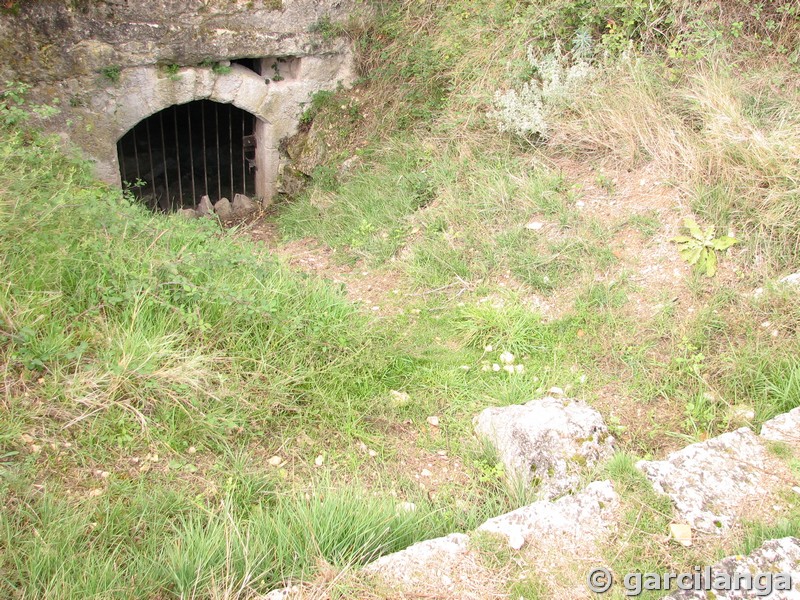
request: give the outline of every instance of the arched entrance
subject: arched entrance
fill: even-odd
[[[231,199],[238,193],[252,196],[256,195],[257,169],[257,119],[251,114],[231,104],[223,104],[208,100],[197,100],[164,109],[142,120],[123,136],[117,143],[117,153],[122,183],[138,198],[154,210],[172,211],[185,207],[194,207],[203,195],[208,195],[213,203],[224,197]]]

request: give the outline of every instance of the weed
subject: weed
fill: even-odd
[[[100,70],[101,75],[107,79],[110,83],[116,84],[120,81],[121,75],[121,67],[115,65],[104,67]]]
[[[718,261],[717,252],[723,252],[739,241],[730,236],[715,237],[715,226],[709,226],[703,229],[692,219],[686,218],[683,225],[689,232],[690,236],[676,236],[671,240],[678,244],[681,257],[688,263],[693,266],[708,277],[712,277],[716,274]]]

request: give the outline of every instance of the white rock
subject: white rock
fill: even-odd
[[[800,406],[786,413],[777,416],[763,423],[760,435],[764,438],[773,441],[779,441],[788,443],[794,445],[800,444]]]
[[[797,580],[800,570],[800,539],[791,537],[767,541],[746,557],[740,556],[729,556],[708,569],[709,590],[693,590],[677,591],[663,600],[705,600],[710,597],[719,600],[739,600],[761,598],[767,598],[771,600],[800,600],[800,587]],[[753,589],[745,590],[746,584],[739,589],[720,589],[710,585],[718,581],[722,583],[726,579],[733,579],[734,583],[738,581],[747,581],[737,576],[752,576]],[[771,574],[773,590],[769,595],[758,591],[763,584],[754,574]],[[794,589],[778,589],[780,584],[778,578],[780,573],[792,573]],[[700,574],[707,573],[705,569]]]
[[[551,387],[548,391],[548,393],[552,396],[564,396],[565,393],[563,389],[559,387]]]
[[[266,594],[263,598],[263,600],[289,600],[299,594],[300,590],[298,586],[292,586],[284,588],[273,590]]]
[[[429,540],[415,544],[401,551],[380,558],[364,567],[363,571],[381,576],[387,583],[404,586],[414,585],[421,581],[444,581],[445,576],[452,581],[452,575],[457,572],[459,563],[469,554],[469,536],[462,534],[451,534],[445,537]]]
[[[324,463],[324,456],[322,455],[318,455],[315,459],[315,465],[319,467],[320,465],[321,467]]]
[[[782,284],[794,286],[800,285],[800,272],[795,272],[780,279],[778,283]]]
[[[663,461],[641,461],[636,465],[652,483],[656,491],[668,495],[675,505],[678,515],[694,529],[709,533],[721,533],[728,529],[736,520],[738,509],[747,501],[766,494],[768,481],[765,469],[768,457],[764,448],[755,434],[745,427],[702,442],[690,445],[669,455]]]
[[[533,221],[526,224],[525,228],[530,230],[537,231],[543,228],[544,227],[544,223],[536,221]]]
[[[539,484],[539,498],[551,498],[575,489],[580,480],[580,474],[583,469],[609,457],[613,454],[613,439],[610,435],[600,413],[581,401],[548,397],[525,404],[486,409],[473,420],[476,434],[490,443],[495,447],[512,484]]]
[[[440,422],[438,416],[428,416],[426,420],[428,424],[429,424],[433,427],[439,427]]]
[[[619,498],[609,481],[592,482],[580,493],[565,496],[555,501],[539,501],[506,514],[490,519],[478,527],[477,531],[483,531],[500,535],[506,538],[510,547],[519,551],[527,541],[534,540],[540,543],[557,542],[566,546],[583,545],[596,539],[605,533],[614,520],[615,513],[619,505]]]
[[[417,507],[413,502],[404,501],[397,505],[397,512],[403,512],[408,513],[416,511]]]
[[[277,456],[272,456],[268,461],[268,465],[275,467],[280,466],[283,461],[282,457],[275,455]]]
[[[675,541],[684,546],[689,547],[692,545],[692,530],[690,525],[683,523],[672,523],[670,526],[670,535]]]

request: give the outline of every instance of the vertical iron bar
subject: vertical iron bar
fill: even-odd
[[[203,149],[202,147],[203,162],[204,184],[205,195],[208,195],[207,161],[206,152],[205,118],[205,104],[204,101],[201,105],[202,136]]]
[[[136,164],[136,168],[137,182],[141,180],[140,165],[139,161],[138,148],[138,142],[136,134],[136,127],[134,127],[132,131],[132,135],[134,144],[134,151]],[[136,187],[137,194],[141,200],[141,189],[138,187]]]
[[[156,205],[152,207],[154,211],[158,203],[157,203],[155,187],[155,180],[153,159],[152,152],[152,143],[150,129],[150,120],[149,118],[145,120],[145,125],[147,133],[147,139],[149,159],[150,169],[150,185],[153,198]]]
[[[162,154],[162,162],[164,170],[164,174],[168,209],[171,210],[172,206],[172,203],[169,186],[169,180],[167,164],[167,160],[165,140],[163,118],[163,110],[159,114],[159,121],[161,134]]]
[[[234,195],[234,176],[233,153],[232,123],[233,117],[233,109],[232,105],[229,105],[228,117],[229,133],[228,143],[229,145],[230,171],[230,191],[229,193],[232,198]]]
[[[118,159],[120,167],[121,180],[124,188],[125,184],[127,181],[127,175],[125,165],[125,159],[124,161],[125,154],[124,139],[119,142],[117,146],[118,154]]]
[[[197,201],[195,187],[195,173],[194,171],[195,167],[193,155],[192,123],[191,118],[191,101],[187,106],[187,114],[189,138],[190,166],[190,170],[192,190],[192,202],[194,203]]]
[[[214,102],[215,126],[216,148],[217,170],[218,193],[217,200],[221,199],[222,195],[221,188],[221,155],[220,148],[219,125],[219,104]]]
[[[176,154],[177,162],[177,176],[178,184],[179,204],[182,208],[184,201],[182,187],[181,162],[180,151],[181,144],[179,140],[178,119],[178,111],[176,107],[174,110],[173,119],[175,135]]]
[[[246,183],[247,177],[247,164],[244,144],[245,130],[245,126],[246,112],[241,112],[242,120],[242,138],[241,142],[242,146],[242,156],[243,180],[242,184],[243,190],[242,192],[246,197],[247,193]]]

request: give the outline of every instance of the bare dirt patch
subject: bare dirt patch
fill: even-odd
[[[350,300],[367,312],[371,312],[378,316],[392,315],[402,312],[404,299],[411,295],[408,283],[400,272],[384,268],[369,268],[361,262],[351,265],[339,260],[335,249],[330,248],[311,238],[282,242],[275,223],[267,213],[242,228],[242,233],[255,241],[264,243],[270,251],[284,258],[290,266],[305,273],[325,279],[342,286]]]

